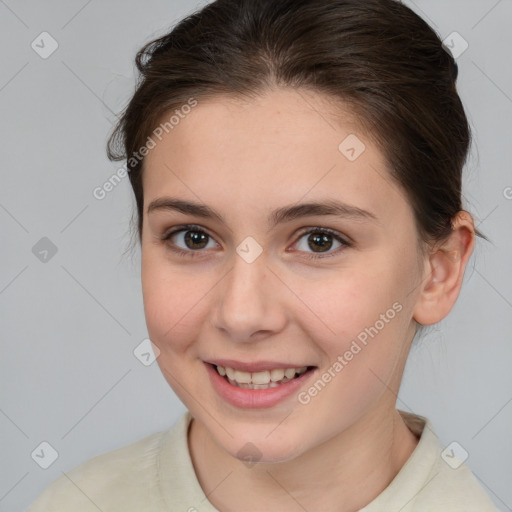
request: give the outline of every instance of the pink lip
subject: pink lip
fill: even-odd
[[[206,362],[217,366],[219,365],[225,368],[227,367],[238,370],[249,372],[255,372],[276,369],[301,368],[310,365],[304,364],[298,364],[286,362],[267,361],[253,362],[244,362],[227,359],[216,359],[207,361]]]
[[[309,370],[300,376],[288,382],[273,388],[255,390],[242,388],[231,385],[224,377],[220,376],[215,368],[212,364],[205,363],[208,374],[213,387],[220,397],[235,407],[253,409],[271,407],[284,400],[299,390],[314,372],[314,370]],[[275,366],[275,362],[271,368],[290,368],[290,366]],[[219,362],[220,366],[225,366]],[[258,367],[261,368],[260,362]],[[229,366],[225,360],[223,361]]]

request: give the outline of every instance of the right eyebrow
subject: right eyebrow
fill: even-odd
[[[173,198],[169,197],[162,197],[156,199],[150,203],[147,209],[148,214],[156,210],[162,210],[177,211],[184,214],[194,215],[200,217],[214,219],[222,223],[225,223],[223,217],[213,209],[205,205]]]

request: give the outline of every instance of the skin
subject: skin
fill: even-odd
[[[194,417],[188,435],[189,446],[197,477],[210,502],[221,511],[301,510],[356,511],[376,498],[389,484],[412,453],[418,441],[396,411],[396,400],[406,360],[417,323],[432,325],[448,315],[458,296],[466,264],[474,245],[474,225],[471,216],[463,211],[454,219],[452,237],[419,258],[413,211],[404,193],[389,177],[384,157],[345,109],[334,110],[327,98],[311,91],[272,89],[254,99],[243,101],[230,96],[203,100],[147,154],[143,178],[144,204],[142,243],[142,282],[145,314],[150,338],[161,352],[157,360],[164,376]],[[298,402],[296,394],[270,408],[251,410],[234,407],[221,399],[210,384],[203,361],[219,357],[245,361],[290,361],[290,366],[313,365],[318,368],[303,389],[307,390],[350,346],[353,340],[397,302],[403,307],[306,406]],[[309,216],[268,228],[267,217],[271,210],[300,202],[321,201],[336,199],[374,213],[376,221],[328,216]],[[147,205],[163,195],[197,202],[218,210],[225,222],[172,211],[156,210],[147,215]],[[209,234],[201,250],[185,243],[186,229],[166,242],[160,239],[170,228],[194,222]],[[348,247],[330,237],[331,248],[310,247],[311,236],[300,231],[307,228],[330,228],[353,242]],[[367,148],[355,161],[349,161],[337,147],[350,134],[356,134]],[[253,237],[264,250],[254,262],[248,264],[235,250],[247,236]],[[262,453],[258,463],[250,467],[238,458],[240,450],[250,441]],[[177,254],[168,247],[199,253],[195,259]],[[306,256],[326,254],[332,256],[311,260]]]

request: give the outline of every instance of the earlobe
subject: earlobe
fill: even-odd
[[[446,317],[453,307],[459,295],[467,262],[473,251],[475,236],[474,221],[468,212],[460,211],[452,223],[452,232],[448,239],[439,246],[433,249],[426,263],[427,267],[425,275],[414,311],[413,317],[420,325],[432,325]]]

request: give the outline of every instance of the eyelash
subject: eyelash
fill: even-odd
[[[299,235],[299,239],[308,234],[329,234],[338,241],[346,248],[350,247],[354,244],[332,229],[315,227],[301,232]],[[185,224],[187,225],[182,225],[171,231],[164,234],[160,239],[165,242],[166,242],[175,234],[185,231],[193,231],[205,234],[209,237],[212,238],[205,230],[194,224]],[[170,244],[166,244],[169,249],[181,256],[193,258],[196,257],[201,257],[199,254],[201,250],[194,251],[192,250],[187,251],[174,247]],[[305,253],[304,258],[311,260],[317,260],[335,256],[344,249],[341,247],[336,250],[320,256],[314,253]]]

